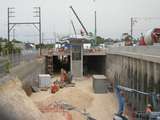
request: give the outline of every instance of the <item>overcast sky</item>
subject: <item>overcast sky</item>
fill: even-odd
[[[130,33],[130,17],[138,17],[137,20],[138,21],[134,26],[134,35],[139,36],[141,32],[145,33],[149,29],[156,27],[160,27],[160,15],[159,13],[160,9],[159,4],[160,6],[160,0],[94,0],[79,0],[1,0],[0,9],[0,36],[7,37],[7,7],[15,7],[15,16],[17,17],[11,19],[12,21],[21,22],[25,22],[36,21],[37,19],[32,17],[33,15],[32,11],[33,11],[32,7],[39,6],[41,7],[42,15],[42,31],[44,34],[44,38],[53,38],[55,32],[61,35],[74,34],[70,21],[72,19],[75,25],[77,32],[78,32],[82,29],[69,7],[71,4],[76,11],[86,27],[89,32],[94,32],[94,11],[96,8],[97,14],[97,28],[98,34],[104,37],[121,38],[122,33],[126,32]],[[23,25],[15,27],[16,38],[25,41],[33,42],[33,41],[38,39],[38,33],[34,27],[28,25],[22,26]],[[146,17],[151,17],[154,19],[141,19]]]

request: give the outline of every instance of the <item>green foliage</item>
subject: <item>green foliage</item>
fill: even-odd
[[[17,43],[22,43],[22,42],[15,39],[13,39],[12,42]]]
[[[0,37],[0,42],[7,42],[8,40],[4,38]]]
[[[15,47],[13,43],[10,41],[6,43],[4,47],[7,51],[8,55],[9,54],[13,53]]]
[[[0,53],[1,53],[3,48],[1,42],[0,45]]]
[[[21,48],[19,48],[15,47],[14,43],[21,43],[23,42],[13,39],[13,40],[8,42],[8,40],[4,38],[0,37],[0,56],[3,52],[3,55],[6,55],[14,53],[21,53]],[[4,43],[3,45],[1,44]]]
[[[8,55],[9,53],[8,54],[8,49],[4,47],[2,50],[3,55]]]
[[[55,44],[41,44],[41,48],[43,49],[48,48],[54,48],[55,46]],[[36,49],[39,49],[40,48],[40,44],[37,44],[36,47]]]
[[[105,42],[105,39],[99,36],[97,36],[96,39],[96,43],[97,45],[102,44]]]
[[[47,44],[46,43],[45,48],[52,48],[56,45],[52,44]]]
[[[21,53],[21,48],[15,47],[13,51],[13,53]]]
[[[9,71],[11,67],[11,62],[10,64],[9,59],[5,64],[5,72],[8,73],[9,73]]]

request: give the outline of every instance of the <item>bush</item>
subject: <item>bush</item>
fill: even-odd
[[[11,69],[11,64],[9,60],[5,63],[5,72],[8,73],[9,73],[10,67]]]

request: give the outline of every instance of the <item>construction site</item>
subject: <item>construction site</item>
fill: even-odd
[[[83,24],[86,22],[74,8],[74,6],[69,6],[70,13],[74,16],[76,21],[70,20],[73,34],[61,37],[57,37],[53,43],[45,43],[45,39],[41,21],[41,14],[43,15],[40,7],[34,7],[34,12],[38,21],[26,22],[17,22],[12,20],[15,8],[7,8],[8,22],[7,30],[8,30],[7,39],[0,38],[0,77],[0,120],[160,120],[160,40],[160,28],[159,23],[151,29],[146,31],[144,33],[135,33],[138,32],[134,28],[138,20],[155,19],[155,18],[130,17],[130,33],[122,33],[122,38],[119,40],[114,40],[110,38],[105,39],[97,35],[97,22],[98,18],[96,9],[94,12],[94,33],[88,31],[87,27]],[[38,32],[38,43],[20,42],[15,39],[15,28],[19,28],[19,25],[32,25]],[[77,22],[81,29],[78,33],[75,24]],[[135,40],[135,34],[141,34],[141,36]],[[23,46],[24,48],[19,48],[16,46]],[[95,0],[91,1],[95,4]],[[13,31],[13,36],[11,35]]]

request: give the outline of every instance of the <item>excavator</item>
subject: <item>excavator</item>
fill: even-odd
[[[139,91],[135,89],[130,88],[118,85],[117,87],[121,90],[127,92],[131,93],[135,93],[151,97],[152,102],[153,104],[153,108],[158,111],[152,111],[154,112],[147,113],[143,111],[140,111],[136,112],[135,120],[160,120],[160,112],[159,110],[160,108],[157,107],[159,107],[158,103],[159,104],[158,102],[160,97],[160,94],[154,93],[150,93]],[[125,116],[121,116],[117,114],[116,113],[113,119],[114,120],[128,120]]]

